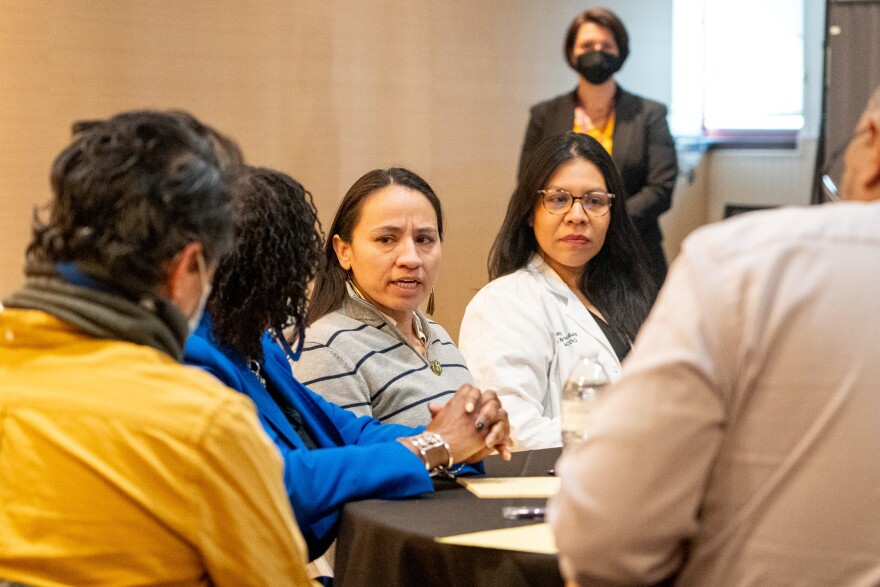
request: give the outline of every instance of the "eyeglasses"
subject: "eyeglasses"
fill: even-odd
[[[840,197],[837,185],[834,182],[830,175],[831,170],[836,166],[841,156],[845,151],[848,145],[848,141],[834,150],[823,165],[822,168],[821,185],[826,201],[838,202]]]
[[[574,196],[566,190],[560,189],[537,190],[542,197],[542,202],[545,209],[552,214],[566,214],[572,207],[575,200],[580,200],[585,212],[594,217],[601,217],[608,213],[615,195],[597,190],[587,192],[580,196]]]
[[[841,157],[851,143],[863,134],[865,134],[870,129],[866,127],[856,131],[852,134],[848,141],[837,147],[827,158],[821,169],[821,186],[826,200],[834,202],[840,201],[841,197],[837,186],[834,182],[830,175],[831,171],[836,167],[839,162]]]

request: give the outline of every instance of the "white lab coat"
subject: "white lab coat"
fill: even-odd
[[[582,352],[595,350],[611,380],[615,382],[621,371],[620,363],[612,347],[596,322],[583,304],[554,271],[537,255],[522,269],[494,280],[481,289],[467,306],[460,332],[459,347],[479,388],[495,390],[508,414],[519,441],[528,449],[561,446],[561,394],[564,383]]]

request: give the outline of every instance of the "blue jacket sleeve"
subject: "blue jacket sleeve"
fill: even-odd
[[[412,436],[420,433],[426,427],[418,427],[414,428],[396,424],[384,424],[369,416],[359,416],[332,403],[327,401],[321,396],[309,390],[316,402],[334,424],[346,445],[356,445],[363,446],[395,440],[402,437]]]
[[[280,451],[285,464],[284,480],[297,521],[307,541],[311,559],[319,556],[330,544],[335,537],[341,508],[347,502],[373,498],[389,499],[402,498],[432,491],[434,486],[420,459],[400,443],[393,441],[364,446],[347,446],[309,450],[292,447],[277,435],[273,429],[266,429]]]
[[[328,402],[294,380],[284,355],[277,355],[274,348],[266,347],[265,374],[290,400],[300,412],[309,431],[320,448],[308,450],[267,390],[240,359],[216,347],[197,331],[186,345],[186,361],[211,373],[228,386],[250,397],[255,403],[262,426],[278,449],[284,461],[284,483],[298,524],[308,545],[310,559],[321,555],[335,538],[341,509],[347,502],[366,499],[399,499],[433,491],[433,484],[420,459],[395,439],[416,434],[421,430],[395,425],[386,425],[368,417],[358,417]]]
[[[368,416],[358,416],[326,400],[321,396],[298,384],[309,393],[331,421],[339,432],[345,445],[369,446],[378,443],[383,443],[401,438],[415,435],[423,431],[426,427],[419,427],[413,428],[396,424],[382,423],[375,419]],[[484,474],[483,463],[478,463],[474,465],[466,465],[456,470],[456,475],[467,475]]]
[[[329,404],[318,408],[314,401],[326,402],[296,382],[290,374],[286,386],[321,448],[307,450],[267,391],[242,361],[236,361],[201,336],[193,335],[186,345],[186,361],[211,373],[228,386],[250,397],[255,403],[262,426],[280,452],[284,462],[284,481],[297,522],[308,545],[310,559],[321,555],[335,538],[341,508],[346,502],[371,498],[388,499],[402,498],[432,491],[433,484],[420,459],[394,438],[413,434],[412,430],[404,427],[391,431],[374,432],[368,417],[361,422],[353,415],[346,416],[341,409]],[[339,421],[343,428],[335,430],[322,412]],[[361,446],[349,441],[361,436],[371,442]],[[369,428],[367,433],[359,432],[365,427]]]

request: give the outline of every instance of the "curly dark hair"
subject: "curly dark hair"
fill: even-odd
[[[281,172],[263,168],[244,166],[235,169],[232,184],[233,215],[235,242],[232,252],[221,260],[213,281],[213,289],[207,305],[212,319],[213,333],[219,342],[235,350],[247,360],[262,360],[261,336],[267,329],[274,330],[279,337],[284,329],[294,325],[297,338],[302,338],[305,326],[308,286],[315,276],[321,256],[323,236],[312,196],[299,182]]]
[[[214,128],[203,123],[186,110],[169,110],[162,113],[176,119],[182,124],[192,130],[200,137],[210,141],[222,169],[243,165],[245,161],[242,151],[235,141]],[[100,119],[76,120],[71,126],[71,133],[75,136],[86,132],[106,122]]]
[[[79,128],[73,141],[53,162],[51,183],[54,194],[47,221],[41,220],[39,210],[34,210],[33,239],[27,250],[30,260],[50,263],[75,262],[88,272],[99,274],[135,297],[152,290],[165,276],[169,262],[190,242],[201,242],[206,261],[219,258],[229,246],[232,235],[228,191],[212,143],[181,122],[179,115],[152,111],[134,111],[117,115],[105,121],[91,122],[87,128]]]
[[[596,140],[589,136],[569,131],[549,138],[540,143],[529,160],[519,183],[510,199],[505,218],[490,251],[488,267],[490,279],[495,279],[524,267],[539,249],[533,228],[529,223],[538,205],[538,190],[544,189],[555,171],[564,163],[577,159],[588,161],[597,167],[605,180],[608,191],[617,195],[610,210],[610,220],[604,244],[600,251],[588,262],[581,275],[580,289],[602,314],[617,332],[632,340],[649,312],[657,292],[657,284],[651,273],[644,247],[626,211],[626,196],[623,182],[609,154]]]

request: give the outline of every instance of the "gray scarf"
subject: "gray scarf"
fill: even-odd
[[[88,285],[67,283],[52,264],[29,262],[26,268],[26,280],[24,286],[3,301],[5,307],[39,310],[72,324],[96,338],[121,340],[152,347],[169,355],[178,361],[182,361],[184,346],[189,333],[186,319],[169,301],[153,296],[144,296],[138,302],[130,299],[111,286],[82,274]]]

